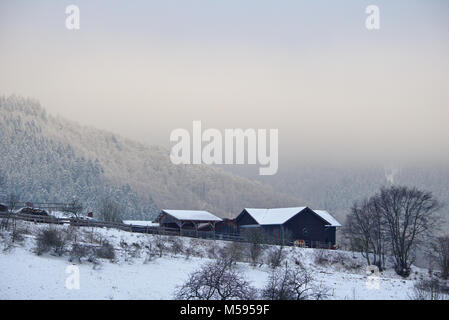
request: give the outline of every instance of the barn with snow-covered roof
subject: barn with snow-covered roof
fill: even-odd
[[[307,207],[293,207],[291,208],[274,208],[270,209],[250,208],[246,208],[234,219],[237,225],[241,234],[251,228],[261,228],[266,234],[268,241],[276,243],[284,243],[294,241],[298,243],[303,243],[310,247],[334,247],[336,244],[336,228],[342,225],[330,214],[326,211],[322,210],[313,210]]]

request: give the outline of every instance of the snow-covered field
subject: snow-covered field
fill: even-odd
[[[176,286],[182,284],[187,278],[188,274],[197,269],[204,263],[212,260],[207,257],[206,250],[213,245],[213,240],[192,240],[188,238],[181,238],[187,247],[191,241],[196,241],[196,247],[200,247],[205,252],[187,258],[183,255],[175,255],[168,252],[162,257],[148,262],[144,253],[132,258],[122,250],[117,250],[117,257],[114,262],[102,259],[99,265],[84,261],[75,265],[79,268],[79,289],[67,289],[66,280],[71,274],[66,268],[76,263],[69,262],[68,256],[59,257],[48,254],[37,256],[33,251],[35,244],[34,233],[46,225],[21,222],[21,227],[27,229],[28,233],[20,244],[15,244],[10,250],[4,251],[0,244],[0,262],[0,299],[173,299],[173,293]],[[410,299],[414,280],[425,275],[427,271],[423,269],[413,268],[413,273],[410,279],[404,280],[395,275],[391,269],[381,274],[379,280],[368,278],[365,272],[365,263],[362,257],[352,253],[340,251],[328,251],[329,255],[342,255],[349,260],[351,265],[360,266],[349,270],[338,263],[327,265],[317,265],[314,259],[317,249],[287,248],[287,255],[299,253],[305,266],[314,270],[316,279],[330,289],[331,299]],[[77,228],[78,241],[87,241],[100,238],[107,239],[118,249],[123,248],[123,244],[137,243],[143,248],[146,244],[154,240],[151,235],[132,233],[111,229]],[[238,264],[238,268],[256,288],[263,288],[271,270],[268,265],[253,267],[243,262]],[[221,246],[226,243],[217,241],[216,245]],[[8,235],[3,231],[3,238]],[[61,229],[67,226],[56,226]]]

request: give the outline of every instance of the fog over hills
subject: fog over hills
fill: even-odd
[[[238,176],[218,168],[200,165],[173,165],[169,158],[169,150],[161,147],[152,147],[124,138],[113,133],[83,126],[60,117],[49,115],[37,101],[16,96],[0,97],[0,148],[2,155],[0,166],[0,174],[6,178],[7,183],[3,195],[14,191],[23,201],[47,202],[67,202],[75,197],[80,199],[88,210],[95,210],[103,198],[111,198],[120,204],[127,218],[142,219],[151,219],[160,208],[185,209],[201,209],[208,210],[223,217],[229,217],[238,214],[243,207],[258,207],[295,205],[303,201],[276,192],[270,186]]]
[[[149,146],[124,138],[113,133],[77,124],[60,117],[49,115],[37,101],[14,96],[0,98],[0,147],[2,151],[0,173],[7,181],[3,196],[12,192],[18,194],[21,199],[39,202],[67,202],[75,197],[80,199],[88,210],[96,210],[102,198],[111,198],[120,203],[127,218],[150,219],[162,208],[187,209],[205,209],[224,217],[233,217],[244,207],[272,207],[305,205],[328,210],[343,222],[353,202],[373,194],[382,186],[393,183],[415,186],[432,192],[444,204],[449,204],[449,166],[399,166],[395,167],[352,165],[335,167],[319,165],[281,165],[277,174],[273,176],[258,176],[256,167],[234,166],[215,167],[203,165],[173,165],[169,158],[169,150],[163,147]],[[441,212],[446,217],[447,205]]]
[[[449,222],[449,165],[407,165],[403,164],[394,166],[381,164],[375,165],[362,165],[332,166],[331,162],[327,166],[321,165],[283,165],[279,167],[279,172],[272,176],[259,176],[254,168],[229,166],[225,169],[250,179],[257,179],[263,183],[271,186],[278,191],[301,199],[309,206],[316,208],[324,208],[335,215],[338,219],[344,222],[345,217],[354,201],[361,200],[374,194],[383,186],[394,184],[405,185],[431,191],[438,200],[444,205],[440,213]]]

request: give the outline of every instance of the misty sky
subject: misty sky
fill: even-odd
[[[410,1],[263,1],[259,0],[193,1],[189,0],[139,1],[41,1],[0,0],[0,94],[16,94],[36,98],[50,112],[87,125],[109,130],[146,143],[169,146],[169,133],[176,128],[191,128],[193,120],[201,120],[205,128],[279,128],[280,157],[286,161],[299,162],[318,159],[326,163],[351,160],[402,161],[420,160],[449,161],[449,0]],[[65,28],[65,6],[77,4],[81,12],[81,29],[73,32]],[[365,7],[372,3],[380,7],[381,30],[370,31],[365,28]]]

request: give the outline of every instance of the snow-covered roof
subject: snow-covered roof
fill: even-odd
[[[244,208],[259,225],[274,225],[283,224],[307,207],[292,207],[290,208],[274,208],[270,209],[248,208]],[[313,210],[316,214],[326,221],[328,222],[328,226],[341,227],[341,224],[325,210]]]
[[[329,223],[329,226],[336,227],[341,227],[342,225],[328,212],[324,210],[313,210],[314,212]]]
[[[124,220],[123,223],[128,225],[139,226],[145,226],[145,227],[149,226],[158,227],[159,225],[159,223],[155,223],[151,221],[147,221],[129,220]]]
[[[259,225],[275,225],[284,223],[300,212],[307,207],[292,207],[290,208],[276,208],[268,209],[248,208],[244,208]]]
[[[162,211],[174,217],[179,220],[184,220],[205,221],[222,221],[222,219],[214,215],[207,211],[187,210],[164,210],[166,209],[162,210]]]

